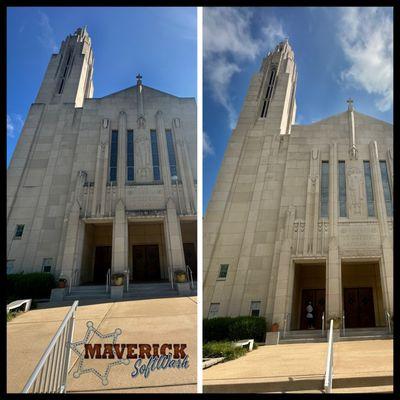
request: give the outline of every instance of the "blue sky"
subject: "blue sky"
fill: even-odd
[[[101,97],[137,84],[135,77],[139,71],[143,76],[143,84],[181,97],[196,97],[197,85],[197,25],[196,8],[172,8],[70,7],[12,7],[7,9],[7,166],[10,160],[31,104],[34,102],[52,53],[57,52],[64,38],[75,31],[77,27],[87,25],[91,37],[95,60],[94,67],[94,97]]]
[[[393,14],[391,8],[289,8],[213,8],[204,10],[203,26],[204,44],[204,61],[203,128],[205,133],[203,141],[203,208],[206,210],[232,129],[235,125],[252,75],[259,70],[262,59],[279,42],[287,36],[294,51],[298,70],[296,123],[307,124],[347,110],[346,98],[352,97],[357,111],[391,123],[393,118],[392,100],[393,96]]]

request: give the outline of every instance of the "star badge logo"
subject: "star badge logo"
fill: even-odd
[[[130,363],[130,359],[119,359],[108,364],[103,374],[94,368],[86,368],[83,366],[85,358],[85,344],[88,344],[90,339],[94,334],[103,339],[112,338],[112,344],[114,345],[119,335],[121,335],[122,331],[119,327],[113,333],[103,334],[98,331],[94,326],[93,321],[88,321],[86,324],[88,328],[84,337],[81,341],[79,341],[72,343],[68,343],[70,349],[74,351],[78,356],[78,365],[76,369],[73,374],[74,378],[79,378],[83,374],[88,373],[92,373],[98,377],[101,381],[104,386],[109,383],[108,376],[112,367],[120,364],[127,365]],[[83,350],[81,351],[78,350],[77,346],[83,346]],[[113,354],[117,359],[117,355],[113,346]]]

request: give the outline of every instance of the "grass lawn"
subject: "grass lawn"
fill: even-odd
[[[233,342],[225,341],[220,341],[218,342],[214,341],[203,344],[203,358],[212,358],[225,357],[225,361],[229,361],[241,357],[247,353],[247,349],[240,347],[235,347]]]

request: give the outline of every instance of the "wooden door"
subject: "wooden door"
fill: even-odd
[[[302,292],[301,315],[300,324],[300,329],[308,329],[308,322],[306,316],[307,313],[306,308],[310,301],[313,308],[313,312],[314,318],[313,325],[315,329],[321,329],[322,325],[322,315],[325,310],[325,289],[303,289]]]
[[[371,287],[365,288],[343,288],[343,299],[345,315],[345,326],[348,328],[375,327],[375,317],[373,299],[373,291]]]
[[[133,264],[132,271],[132,277],[134,281],[145,281],[160,280],[160,271],[159,252],[158,245],[136,245],[132,247],[132,260]]]
[[[185,264],[188,265],[191,269],[193,274],[193,278],[196,279],[197,277],[197,257],[195,249],[194,243],[183,243],[184,254],[185,258]]]
[[[106,277],[108,269],[111,267],[112,246],[96,246],[95,253],[94,269],[93,278],[93,282],[99,284],[106,284]]]

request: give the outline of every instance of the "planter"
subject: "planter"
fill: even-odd
[[[333,329],[340,329],[341,322],[340,319],[334,319],[333,322]]]
[[[178,283],[182,283],[187,282],[187,277],[185,272],[181,271],[182,272],[177,272],[175,275],[176,282]]]
[[[124,274],[118,273],[112,275],[111,280],[112,286],[123,286],[124,280]]]
[[[65,288],[67,283],[67,280],[63,278],[61,278],[60,280],[59,278],[58,284],[58,288]]]
[[[278,332],[279,330],[279,325],[278,323],[274,323],[273,325],[272,323],[271,332]]]

